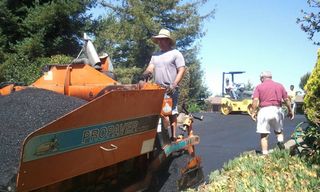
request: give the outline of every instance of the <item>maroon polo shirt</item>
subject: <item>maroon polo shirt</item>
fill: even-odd
[[[259,107],[274,106],[281,106],[281,102],[285,99],[288,98],[287,92],[286,91],[282,84],[272,81],[274,80],[269,79],[265,79],[264,81],[255,88],[253,95],[253,99],[257,98],[258,100],[259,98]]]

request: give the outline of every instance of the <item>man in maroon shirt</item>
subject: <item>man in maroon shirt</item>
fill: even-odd
[[[254,121],[257,121],[257,133],[260,133],[261,138],[260,140],[261,144],[262,154],[268,154],[268,139],[271,129],[273,129],[277,137],[278,145],[279,149],[284,149],[284,145],[283,143],[284,139],[283,132],[283,123],[284,115],[281,109],[282,102],[287,106],[288,110],[288,115],[291,120],[294,118],[291,107],[289,98],[285,89],[282,84],[276,82],[272,80],[272,75],[270,71],[266,71],[261,73],[260,78],[261,83],[255,89],[253,95],[253,104],[251,116]],[[259,111],[257,110],[259,107]]]

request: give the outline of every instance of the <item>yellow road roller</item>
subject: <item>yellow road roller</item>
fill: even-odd
[[[243,71],[233,71],[229,72],[223,72],[222,79],[222,93],[223,97],[221,100],[221,113],[225,115],[236,112],[241,112],[250,114],[252,106],[252,90],[246,90],[245,87],[244,83],[234,83],[234,75],[237,74],[241,74],[246,73]]]

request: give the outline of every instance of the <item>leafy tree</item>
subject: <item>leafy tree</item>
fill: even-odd
[[[306,144],[308,151],[306,155],[307,160],[312,163],[319,164],[320,154],[320,128],[319,130],[320,122],[320,116],[319,112],[320,108],[320,104],[319,100],[320,94],[320,83],[319,79],[320,75],[320,62],[319,51],[317,61],[317,62],[312,72],[306,74],[301,78],[300,82],[299,87],[304,89],[306,93],[304,97],[304,108],[306,116],[309,121],[310,126],[306,130],[304,134],[304,141]],[[303,17],[297,19],[297,23],[300,23],[302,30],[308,34],[308,38],[313,41],[315,45],[320,45],[320,41],[318,40],[317,36],[320,30],[320,14],[319,10],[320,6],[320,0],[307,0],[309,6],[314,10],[309,12],[302,10]]]
[[[0,3],[0,75],[0,79],[10,81],[21,81],[28,83],[31,79],[38,75],[37,72],[43,63],[39,62],[39,59],[56,55],[60,55],[75,56],[80,51],[81,47],[79,39],[83,33],[92,24],[90,21],[91,15],[87,15],[86,11],[96,4],[96,0],[72,0],[68,1],[56,0],[46,0],[42,1],[34,0],[21,1],[3,0]],[[28,80],[24,78],[28,76],[32,78]]]
[[[249,91],[253,91],[254,90],[254,86],[249,80],[244,86],[244,90]]]
[[[307,73],[300,78],[299,88],[303,90],[304,90],[305,85],[306,85],[309,78],[311,74],[312,73],[307,72],[309,73]]]
[[[120,0],[116,1],[76,0],[65,1],[59,0],[49,0],[39,1],[35,0],[19,1],[2,0],[0,6],[0,81],[16,81],[28,84],[39,77],[41,67],[49,62],[64,62],[76,56],[82,47],[80,39],[85,31],[90,31],[95,40],[98,52],[107,52],[111,56],[121,80],[126,83],[134,82],[147,65],[152,54],[158,47],[152,43],[150,37],[158,33],[161,28],[166,28],[172,31],[177,40],[176,45],[184,55],[187,63],[189,80],[184,85],[184,91],[185,97],[199,98],[208,95],[207,89],[203,84],[201,64],[197,57],[197,48],[194,43],[205,34],[202,28],[202,22],[206,19],[212,18],[214,10],[205,15],[199,15],[199,8],[206,3],[206,0],[197,0],[193,2],[178,0],[173,1],[155,0]],[[90,14],[86,11],[95,6],[99,2],[109,11],[106,16],[93,21]]]
[[[107,51],[112,58],[114,64],[118,70],[135,67],[145,69],[153,53],[158,47],[151,41],[150,37],[158,33],[161,28],[166,28],[171,31],[176,40],[176,47],[184,54],[188,70],[189,82],[182,83],[181,96],[194,98],[205,97],[208,95],[207,89],[203,84],[203,73],[200,62],[197,58],[197,48],[195,45],[196,40],[205,35],[202,28],[202,22],[206,19],[213,18],[214,10],[203,16],[199,15],[199,8],[207,2],[204,0],[198,0],[193,2],[178,0],[171,1],[159,0],[120,0],[116,1],[102,1],[102,6],[108,10],[106,17],[100,17],[100,20],[95,31],[97,50],[100,52]],[[140,71],[138,70],[133,70],[132,73]],[[132,77],[135,77],[139,74],[133,74]],[[124,78],[118,76],[118,80]]]
[[[319,45],[320,45],[320,43],[317,39],[315,35],[320,31],[320,14],[319,10],[320,6],[320,1],[316,0],[307,0],[307,4],[308,3],[310,8],[315,10],[313,11],[315,12],[309,11],[301,10],[302,15],[304,15],[300,18],[297,18],[297,23],[300,24],[301,29],[305,32],[307,33],[309,39],[312,40],[313,40],[314,44]]]

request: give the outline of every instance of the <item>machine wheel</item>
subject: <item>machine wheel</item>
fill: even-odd
[[[223,115],[227,115],[231,113],[232,109],[232,107],[231,106],[226,104],[222,104],[221,107],[221,112]]]
[[[250,116],[251,115],[252,109],[252,104],[249,104],[247,108],[247,112]]]

